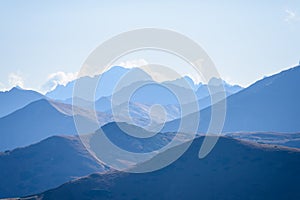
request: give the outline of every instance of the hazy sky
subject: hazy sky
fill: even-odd
[[[2,0],[0,4],[0,90],[8,89],[14,85],[18,84],[26,88],[41,90],[43,85],[49,80],[64,83],[74,78],[84,61],[91,51],[104,41],[117,34],[134,29],[147,27],[164,28],[170,29],[186,35],[200,44],[214,61],[222,78],[229,82],[247,86],[266,75],[270,75],[297,64],[300,58],[300,1],[225,1],[196,1],[101,1],[47,1],[24,1]]]

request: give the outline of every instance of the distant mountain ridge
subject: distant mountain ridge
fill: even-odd
[[[140,81],[144,80],[153,81],[152,79],[146,72],[139,68],[135,68],[129,69],[118,66],[114,66],[107,71],[102,74],[103,75],[98,75],[92,78],[90,77],[82,77],[78,79],[89,81],[88,80],[101,78],[99,83],[100,87],[96,89],[95,96],[95,101],[103,97],[110,97],[113,93],[115,86],[119,85],[121,79],[122,81],[123,76],[130,73],[130,77],[136,77],[136,79]],[[198,84],[194,83],[192,79],[187,76],[182,77],[182,78],[170,81],[163,82],[163,84],[177,86],[182,88],[182,81],[185,81],[189,85],[191,89],[195,91],[198,97],[198,99],[203,98],[209,95],[208,90],[206,84]],[[65,86],[59,84],[54,90],[47,93],[46,96],[53,99],[60,100],[64,101],[71,98],[73,93],[73,89],[76,81],[76,79]],[[237,85],[231,85],[223,81],[225,89],[228,94],[232,94],[237,92],[243,89],[243,88]],[[127,87],[123,83],[122,87]],[[172,102],[167,103],[172,105]],[[146,103],[144,102],[138,102],[141,103]],[[151,97],[151,94],[148,96]]]
[[[121,78],[124,75],[130,70],[122,67],[116,66],[107,71],[101,75],[101,80],[100,84],[106,85],[100,89],[98,89],[96,95],[96,99],[101,98],[99,97],[111,96],[113,88]],[[69,82],[66,86],[60,85],[57,86],[54,90],[47,93],[46,94],[47,97],[58,100],[65,100],[72,97],[73,95],[73,90],[76,80]],[[81,79],[86,79],[87,81],[93,79],[98,79],[100,75],[98,75],[94,77],[87,77],[89,76],[78,78]]]
[[[300,119],[300,66],[296,66],[296,67],[286,70],[258,81],[247,88],[239,92],[228,97],[226,101],[226,117],[223,131],[224,133],[237,132],[284,132],[300,132],[300,124],[298,119]],[[207,107],[200,112],[199,132],[206,132],[211,118],[211,107]],[[177,130],[180,120],[174,120],[166,124],[164,131],[168,132]]]

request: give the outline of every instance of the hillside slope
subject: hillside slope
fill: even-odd
[[[49,101],[43,99],[34,102],[21,109],[16,111],[11,114],[0,119],[0,151],[10,150],[14,148],[19,147],[26,146],[40,141],[50,136],[61,134],[71,135],[76,134],[76,130],[74,124],[73,117],[58,111]]]
[[[300,125],[299,121],[300,117],[300,66],[295,67],[284,71],[256,82],[256,83],[241,91],[228,97],[226,104],[226,118],[223,130],[223,132],[282,132],[280,133],[289,132],[300,132]],[[200,111],[200,115],[199,132],[206,132],[211,119],[211,107],[208,107]],[[164,128],[164,132],[176,131],[180,122],[180,119],[168,122]],[[194,113],[185,117],[189,118],[197,113]]]
[[[167,167],[160,170],[148,173],[138,174],[133,174],[118,172],[114,172],[102,175],[96,174],[67,183],[55,189],[47,191],[28,199],[79,199],[83,200],[100,199],[141,199],[145,200],[149,199],[225,199],[223,200],[258,199],[300,199],[300,194],[298,181],[300,177],[300,152],[296,150],[285,148],[276,148],[272,146],[265,146],[243,142],[234,139],[226,138],[221,138],[211,153],[205,158],[200,160],[198,157],[199,148],[204,138],[198,138],[193,143],[191,147],[186,151],[182,157]],[[164,154],[171,154],[177,147],[164,152]],[[148,162],[158,161],[159,157],[155,157]]]
[[[97,163],[91,156],[83,146],[77,137],[65,136],[53,136],[36,144],[23,148],[19,148],[12,151],[8,151],[4,153],[0,153],[0,198],[22,196],[43,191],[58,186],[63,183],[81,176],[84,176],[96,172],[102,172],[106,170],[104,166]]]

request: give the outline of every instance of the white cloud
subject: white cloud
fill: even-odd
[[[25,88],[24,84],[24,80],[23,76],[24,77],[21,73],[21,72],[17,71],[19,72],[13,72],[9,74],[7,78],[8,78],[6,83],[0,82],[0,91],[7,91],[11,89],[12,87],[16,87],[17,86],[23,88]]]
[[[123,66],[121,67],[128,68],[139,67],[144,66],[149,64],[146,60],[142,59],[137,59],[139,60],[131,60],[123,61],[118,64],[118,66]]]
[[[54,90],[58,85],[64,85],[64,86],[68,83],[76,79],[78,75],[78,72],[72,73],[68,73],[60,71],[58,72],[56,72],[49,75],[48,76],[46,83],[43,84],[42,89],[43,92],[46,92]]]
[[[20,73],[21,72],[16,72],[18,73],[10,73],[8,77],[8,80],[10,87],[20,86],[18,87],[24,88],[24,80]]]
[[[134,60],[122,60],[118,62],[116,62],[117,64],[114,63],[114,64],[107,67],[102,68],[98,66],[94,65],[90,65],[84,64],[84,66],[78,74],[78,77],[88,76],[92,77],[96,75],[98,75],[110,69],[111,67],[116,66],[120,66],[126,68],[130,68],[141,67],[149,64],[148,63],[146,60],[142,59],[138,59]],[[102,70],[105,69],[104,71]]]
[[[6,91],[7,89],[5,85],[4,84],[0,82],[0,91]]]
[[[300,18],[297,14],[297,13],[289,9],[286,9],[285,11],[286,15],[284,20],[289,23],[294,22],[300,21]]]

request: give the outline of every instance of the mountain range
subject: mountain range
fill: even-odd
[[[299,85],[300,67],[298,66],[293,68],[263,79],[255,83],[247,88],[232,95],[227,98],[227,104],[226,117],[223,132],[262,132],[266,131],[277,132],[296,132],[300,131],[298,120],[300,113],[300,107],[298,103],[300,100],[298,85]],[[6,98],[0,99],[1,102],[10,101],[8,97],[12,98],[16,95],[23,95],[29,104],[28,104],[18,110],[18,106],[13,106],[16,110],[0,119],[0,131],[1,137],[0,150],[4,151],[23,146],[29,145],[51,136],[59,134],[71,135],[76,133],[72,115],[72,106],[67,104],[56,102],[52,100],[48,100],[37,92],[23,90],[15,88],[5,93]],[[99,112],[97,117],[100,122],[100,126],[113,121],[126,122],[130,122],[139,126],[145,126],[150,122],[149,113],[152,105],[130,102],[129,104],[131,121],[126,114],[127,108],[124,112],[124,107],[115,107],[118,114],[117,118],[112,119],[112,111],[108,109],[105,113]],[[168,132],[172,132],[176,131],[180,121],[177,117],[180,117],[180,107],[171,104],[164,106],[167,111],[167,120],[174,120],[166,123],[163,131]],[[201,115],[199,132],[205,133],[210,120],[211,106],[200,111]],[[109,109],[110,99],[102,97],[101,102],[105,102]],[[153,120],[158,119],[156,123],[159,123],[159,116],[154,116]],[[86,118],[89,119],[88,112],[83,112]],[[209,98],[204,98],[203,102],[209,102]],[[34,102],[35,98],[40,99]],[[123,95],[117,93],[116,95]]]
[[[96,100],[97,99],[104,96],[108,96],[112,95],[112,92],[116,84],[121,78],[124,75],[128,72],[128,69],[122,67],[116,66],[107,71],[101,76],[101,80],[100,85],[105,84],[105,87],[101,87],[101,89],[97,90],[96,96]],[[47,93],[46,96],[53,99],[60,100],[65,100],[72,97],[73,95],[73,90],[76,80],[68,83],[66,86],[62,85],[58,85],[54,90]],[[90,81],[88,80],[93,78],[98,79],[100,75],[93,77],[82,77],[79,79],[86,79],[86,81]]]
[[[155,100],[157,101],[159,99],[155,98],[159,93],[162,101],[163,98],[165,104],[175,104],[170,97],[167,90],[162,90],[161,85],[171,86],[179,89],[187,89],[187,87],[195,92],[197,99],[205,98],[205,97],[209,96],[209,90],[206,84],[200,84],[194,83],[192,79],[187,76],[177,79],[171,81],[167,81],[157,84],[152,80],[151,76],[141,69],[137,68],[133,68],[129,69],[118,66],[114,66],[102,74],[92,77],[87,77],[89,76],[79,78],[80,81],[85,82],[92,82],[92,80],[99,80],[95,93],[95,100],[97,100],[104,97],[109,98],[121,89],[125,87],[134,87],[139,84],[142,85],[144,80],[146,84],[147,82],[154,83],[143,89],[145,91],[140,91],[145,94],[149,94],[147,98],[143,98],[143,95],[138,96],[132,101],[147,104],[152,104]],[[73,94],[73,89],[75,84],[77,80],[69,82],[66,86],[58,85],[54,90],[47,93],[46,96],[52,99],[57,100],[70,102],[70,98],[72,98]],[[225,91],[229,95],[233,94],[243,89],[243,88],[237,85],[231,85],[223,81]],[[115,89],[119,89],[118,91],[114,91]]]
[[[98,136],[104,133],[115,145],[134,153],[156,151],[170,142],[176,133],[182,118],[193,125],[193,116],[200,113],[200,120],[197,134],[206,133],[211,119],[212,107],[207,85],[200,84],[196,85],[187,77],[183,77],[195,92],[200,110],[193,110],[185,116],[181,116],[181,108],[165,90],[158,91],[158,84],[152,81],[149,76],[141,70],[132,71],[119,67],[113,68],[105,73],[103,81],[112,84],[104,90],[98,90],[99,98],[95,101],[97,124],[90,109],[95,103],[83,99],[75,99],[81,102],[82,107],[72,107],[72,93],[67,92],[75,82],[66,87],[60,86],[47,97],[33,91],[14,88],[9,91],[0,93],[0,102],[8,107],[0,111],[4,114],[0,119],[0,175],[0,197],[29,196],[25,199],[143,199],[200,199],[300,199],[300,194],[296,182],[299,178],[300,151],[295,148],[300,148],[300,126],[298,122],[300,117],[300,89],[300,65],[258,81],[243,90],[238,86],[227,86],[223,81],[227,98],[222,99],[213,106],[218,106],[226,100],[226,117],[222,133],[227,137],[221,137],[212,152],[203,159],[198,158],[199,149],[203,141],[203,137],[197,138],[183,156],[169,166],[158,171],[142,174],[133,174],[115,171],[94,160],[75,135],[77,131],[74,123],[73,108],[78,111],[76,117],[83,119],[90,132],[88,136],[91,141],[98,141]],[[117,116],[112,115],[112,98],[120,99],[138,83],[128,84],[116,91],[112,97],[111,93],[119,79],[129,72],[143,75],[149,80],[140,82],[152,84],[143,88],[143,93],[133,95],[129,102],[125,102],[129,107],[129,111],[122,101],[113,108]],[[166,109],[167,121],[160,132],[153,137],[138,139],[127,134],[119,125],[124,126],[134,135],[154,134],[145,128],[151,122],[158,127],[163,113],[149,113],[156,102]],[[148,166],[153,162],[158,162],[181,146],[172,148],[138,164],[137,168]],[[175,80],[164,83],[180,93],[184,93],[185,88],[180,84],[182,80]],[[61,99],[60,92],[67,97]],[[110,78],[117,72],[116,79]],[[94,79],[89,76],[82,79]],[[184,106],[190,106],[187,100]],[[7,173],[12,176],[6,179]]]
[[[296,67],[286,70],[274,75],[262,79],[241,91],[228,97],[226,100],[226,117],[223,131],[224,133],[235,132],[300,132],[300,124],[298,119],[300,118],[300,91],[299,87],[300,83],[300,66],[296,66]],[[211,118],[211,113],[212,107],[210,106],[200,111],[200,122],[198,131],[204,133],[207,131]],[[176,131],[181,120],[179,119],[166,123],[164,131],[168,132],[172,131]],[[194,113],[185,117],[189,118],[198,113]]]

